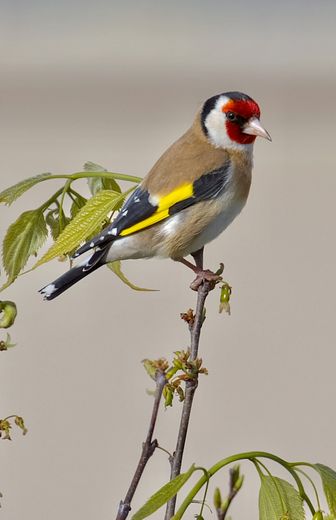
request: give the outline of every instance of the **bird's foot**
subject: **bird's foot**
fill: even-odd
[[[195,291],[197,291],[201,285],[205,282],[209,282],[210,284],[210,290],[214,289],[215,285],[221,281],[222,281],[222,277],[220,272],[218,270],[215,274],[213,271],[209,270],[201,270],[197,271],[197,275],[194,281],[190,284],[190,288]]]

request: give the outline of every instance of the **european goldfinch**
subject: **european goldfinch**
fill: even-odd
[[[214,280],[215,274],[203,269],[203,246],[216,238],[238,215],[246,203],[251,182],[253,144],[258,135],[271,141],[270,135],[260,124],[260,110],[258,104],[248,96],[239,92],[227,92],[209,98],[198,112],[192,126],[173,144],[166,150],[123,206],[115,220],[98,235],[77,250],[74,258],[90,250],[94,250],[93,254],[40,291],[48,301],[53,299],[77,282],[104,264],[117,260],[158,257],[169,258],[184,263],[198,275],[192,287],[197,288],[204,279]],[[184,258],[191,254],[195,261],[195,265]]]

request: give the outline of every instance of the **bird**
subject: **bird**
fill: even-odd
[[[180,262],[194,271],[196,278],[191,286],[195,291],[205,280],[214,281],[217,275],[203,266],[204,246],[221,234],[242,210],[247,200],[250,188],[253,163],[253,147],[255,139],[259,136],[271,141],[270,135],[260,123],[260,106],[249,96],[236,90],[215,95],[206,100],[198,111],[190,128],[163,153],[135,190],[125,202],[116,218],[96,236],[76,250],[74,259],[91,250],[90,256],[44,287],[40,291],[46,300],[52,300],[76,283],[106,263],[118,260],[160,257]],[[195,263],[186,259],[191,254]]]

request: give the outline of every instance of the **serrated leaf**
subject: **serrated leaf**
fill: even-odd
[[[31,188],[40,182],[45,180],[46,178],[51,176],[51,173],[43,173],[26,179],[8,188],[0,193],[0,203],[3,203],[9,205],[11,204],[24,193]]]
[[[111,190],[121,193],[121,189],[119,185],[115,179],[102,177],[97,173],[97,177],[91,177],[87,179],[87,182],[92,195],[94,195],[99,191],[104,189]],[[108,170],[100,165],[91,162],[87,162],[84,166],[84,170],[94,173],[96,172],[105,172]]]
[[[193,464],[188,471],[179,475],[174,479],[166,484],[149,499],[144,506],[139,509],[132,517],[132,520],[142,520],[153,513],[174,497],[187,481],[195,470],[195,466]]]
[[[111,262],[107,264],[107,267],[113,271],[122,281],[124,283],[132,289],[136,291],[158,291],[155,289],[143,288],[136,285],[131,282],[124,274],[121,269],[121,262],[122,261],[118,260],[117,261]]]
[[[87,161],[84,165],[83,167],[84,171],[91,172],[107,171],[107,169],[100,165],[91,161]]]
[[[48,234],[46,225],[42,211],[38,209],[24,212],[8,229],[3,242],[3,262],[5,270],[8,276],[8,281],[6,285],[14,281],[20,272],[25,266],[30,256],[36,254],[39,249],[44,243]]]
[[[336,472],[329,467],[318,463],[314,465],[314,466],[319,473],[321,477],[322,482],[324,491],[330,511],[334,517],[336,514]]]
[[[303,505],[303,501],[298,492],[291,484],[284,480],[277,477],[264,476],[261,481],[261,486],[259,496],[259,520],[304,520],[305,516]]]
[[[97,226],[101,225],[107,215],[124,199],[125,195],[106,190],[101,190],[95,196],[91,198],[62,232],[59,236],[56,241],[40,260],[33,266],[36,267],[59,256],[66,254],[72,251],[96,230]]]

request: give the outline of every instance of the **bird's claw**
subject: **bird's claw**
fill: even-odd
[[[215,287],[215,285],[221,281],[222,281],[222,276],[209,270],[200,270],[197,274],[197,275],[194,281],[190,284],[190,288],[195,291],[197,291],[201,285],[205,282],[209,282],[211,290]]]

